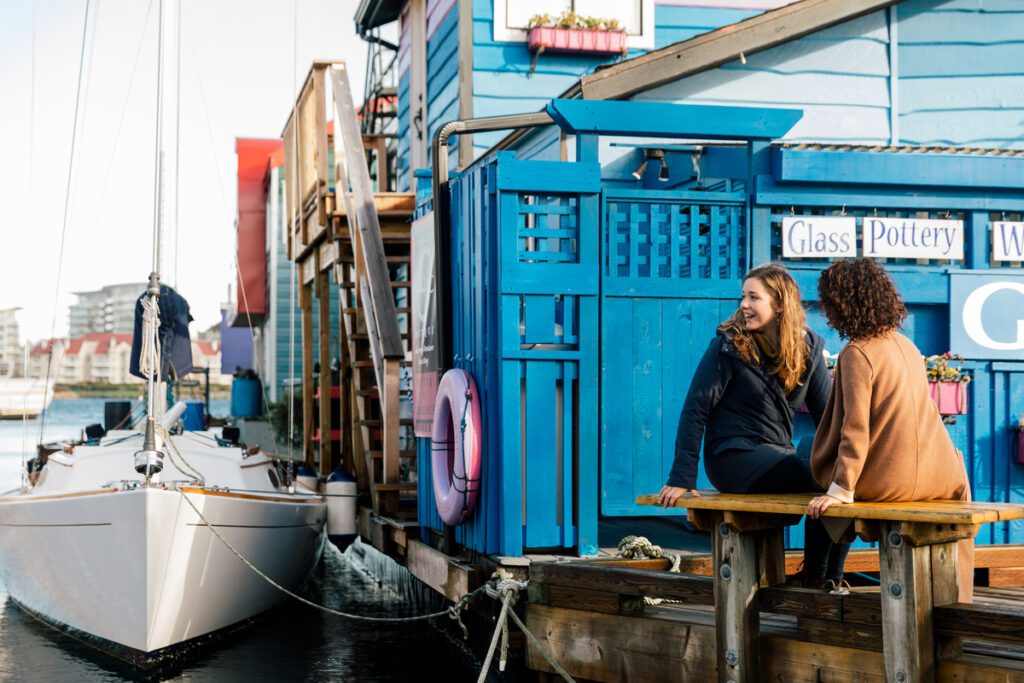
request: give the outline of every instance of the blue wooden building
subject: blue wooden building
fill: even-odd
[[[425,139],[446,121],[517,112],[546,112],[549,122],[500,133],[454,136],[446,191],[451,207],[440,229],[451,236],[452,366],[468,369],[481,387],[486,438],[480,507],[456,532],[458,540],[478,552],[517,555],[532,549],[596,550],[598,518],[657,514],[633,501],[662,487],[672,459],[676,421],[693,369],[718,323],[735,308],[743,272],[768,260],[783,260],[805,291],[811,326],[826,337],[831,353],[842,345],[814,308],[817,273],[832,260],[825,254],[797,254],[785,245],[794,219],[846,218],[862,256],[874,226],[920,224],[954,229],[963,248],[951,252],[896,250],[883,257],[911,311],[904,330],[927,355],[953,351],[967,358],[969,411],[948,428],[965,455],[976,500],[1024,501],[1024,465],[1019,464],[1013,430],[1024,412],[1024,4],[1010,0],[801,1],[775,8],[636,3],[637,16],[653,16],[653,43],[640,31],[630,57],[600,69],[593,59],[541,55],[532,78],[527,76],[530,58],[522,43],[503,42],[509,10],[500,0],[455,3],[364,3],[357,19],[426,13],[424,34],[403,18],[405,75],[400,96],[400,187],[414,182],[412,171],[430,163]],[[418,440],[420,523],[424,528],[442,528],[431,501],[429,440]],[[1024,527],[1015,521],[986,527],[979,542],[1024,542]],[[433,209],[428,174],[420,172],[421,214]],[[410,44],[427,39],[422,61]]]

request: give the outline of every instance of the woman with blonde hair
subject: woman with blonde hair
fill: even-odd
[[[670,507],[684,494],[699,496],[695,489],[699,456],[703,439],[704,466],[711,483],[722,492],[743,493],[817,492],[822,490],[811,475],[807,460],[793,446],[793,413],[804,404],[818,425],[831,388],[831,377],[823,358],[824,340],[807,328],[799,288],[783,265],[772,263],[751,270],[744,279],[740,306],[721,326],[695,370],[679,419],[674,458],[668,481],[659,495],[659,503]],[[820,520],[808,520],[806,526],[804,583],[815,587],[842,580],[842,567],[849,544],[833,544]]]

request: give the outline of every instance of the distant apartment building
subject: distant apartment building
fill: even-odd
[[[21,309],[17,307],[0,310],[0,375],[22,376],[24,369],[24,349],[19,340],[20,331],[16,313]]]
[[[56,379],[63,364],[65,351],[68,346],[68,341],[64,339],[53,339],[38,342],[32,345],[29,352],[27,376],[31,378],[44,379],[48,376],[52,379]]]
[[[69,307],[69,334],[71,338],[81,337],[89,333],[131,333],[134,326],[134,313],[136,301],[146,288],[147,283],[128,283],[107,286],[95,291],[83,292],[76,292],[77,301]]]

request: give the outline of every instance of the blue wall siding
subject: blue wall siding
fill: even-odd
[[[760,14],[761,10],[741,9],[723,9],[707,7],[688,7],[676,5],[661,5],[655,4],[655,48],[659,48],[689,39],[695,36]]]
[[[1011,0],[959,0],[937,3],[932,0],[908,0],[897,7],[899,137],[902,143],[924,145],[954,145],[1024,149],[1024,3]]]
[[[459,118],[458,53],[458,11],[456,5],[451,8],[440,22],[436,31],[427,39],[427,84],[426,88],[428,141],[432,140],[435,130],[445,123]],[[430,154],[428,146],[428,161]]]
[[[856,143],[888,143],[890,136],[889,60],[888,51],[889,35],[887,13],[882,11],[840,24],[806,37],[747,57],[745,64],[736,61],[636,95],[635,100],[754,106],[801,107],[805,116],[786,136],[785,140]]]
[[[613,59],[562,54],[544,54],[537,60],[535,72],[530,76],[531,55],[524,42],[495,41],[493,37],[493,0],[474,0],[473,22],[473,70],[474,116],[492,116],[541,110],[550,99],[563,93],[577,81],[580,76],[593,71],[598,65],[617,60]],[[758,14],[758,10],[740,10],[655,4],[655,43],[658,48]],[[504,137],[506,132],[475,134],[473,145],[477,155],[490,148]],[[643,50],[630,50],[630,56],[642,54]],[[552,158],[546,154],[535,158]]]

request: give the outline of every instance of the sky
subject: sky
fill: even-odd
[[[0,309],[19,306],[22,339],[38,340],[66,333],[73,292],[94,290],[109,284],[146,281],[152,266],[159,0],[89,0],[89,22],[85,23],[87,0],[0,0],[0,146],[5,158],[0,171]],[[180,58],[167,61],[180,66],[180,107],[174,107],[175,81],[165,84],[165,158],[173,162],[175,150],[180,149],[178,201],[166,199],[162,282],[174,285],[190,304],[197,330],[219,321],[219,308],[235,280],[234,259],[237,186],[234,142],[237,137],[279,137],[313,59],[347,61],[356,99],[361,98],[367,46],[354,32],[355,0],[180,0]],[[78,121],[72,158],[75,104],[84,31],[86,35]],[[67,217],[62,260],[59,256],[67,196]],[[170,220],[177,212],[177,231]],[[166,49],[173,55],[175,40]]]

